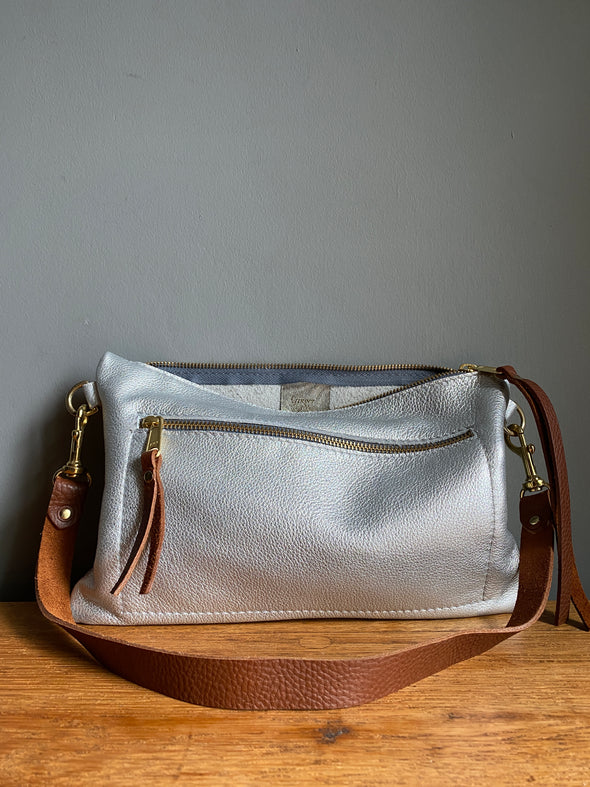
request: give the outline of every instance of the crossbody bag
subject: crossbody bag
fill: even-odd
[[[567,471],[558,421],[548,397],[537,384],[518,375],[512,367],[385,365],[190,363],[139,363],[107,353],[99,364],[95,382],[80,383],[68,394],[67,405],[75,419],[69,461],[56,474],[42,535],[36,580],[38,602],[44,615],[70,633],[110,670],[147,688],[199,705],[243,709],[332,709],[369,702],[488,649],[533,624],[544,611],[551,584],[554,540],[558,556],[557,624],[566,622],[572,600],[587,629],[590,624],[590,605],[581,586],[573,555]],[[132,644],[117,634],[107,635],[90,630],[87,625],[187,624],[187,636],[199,637],[192,624],[330,618],[429,619],[472,617],[510,612],[506,627],[458,631],[404,650],[353,659],[209,657]],[[101,410],[105,437],[105,479],[94,567],[71,588],[70,571],[75,539],[90,478],[80,459],[85,424]],[[520,500],[520,547],[508,527],[505,456],[508,448],[520,455],[526,474]],[[519,390],[530,406],[540,436],[547,473],[546,481],[537,472],[522,409],[511,399],[511,388]]]

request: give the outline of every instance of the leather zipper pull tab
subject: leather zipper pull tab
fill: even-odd
[[[152,475],[149,483],[153,483],[153,510],[151,518],[150,541],[150,549],[146,568],[140,594],[146,594],[150,592],[156,574],[163,543],[165,527],[164,491],[160,472],[162,461],[162,454],[152,449],[149,453],[149,459],[150,465],[149,469],[144,471],[144,483],[148,483],[145,476]],[[142,457],[146,457],[146,465],[147,463],[146,451]]]
[[[163,542],[165,522],[163,486],[160,473],[162,462],[162,456],[158,448],[144,451],[141,458],[144,487],[144,497],[142,521],[129,557],[120,577],[111,591],[114,596],[119,595],[131,577],[150,539],[150,551],[145,574],[140,593],[144,594],[149,592],[153,583],[158,564]]]

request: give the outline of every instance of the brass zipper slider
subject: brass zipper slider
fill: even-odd
[[[141,427],[149,429],[145,451],[149,452],[155,449],[158,453],[158,456],[161,452],[161,446],[162,432],[164,424],[164,419],[160,416],[150,416],[145,418],[141,422]]]
[[[460,365],[459,369],[463,371],[470,372],[477,372],[479,373],[497,375],[499,370],[495,367],[474,364],[472,363],[465,363]]]

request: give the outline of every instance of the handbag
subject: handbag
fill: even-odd
[[[544,611],[551,584],[554,537],[557,542],[559,580],[555,624],[566,622],[572,600],[588,630],[590,606],[581,585],[573,555],[566,465],[557,417],[545,392],[507,366],[496,368],[465,364],[457,369],[416,365],[376,365],[132,362],[107,352],[99,364],[95,382],[78,383],[67,396],[67,407],[75,419],[69,461],[56,473],[41,540],[36,577],[37,600],[44,615],[70,633],[108,669],[147,688],[194,704],[237,709],[316,709],[345,707],[369,702],[488,649],[534,623]],[[511,612],[506,627],[458,631],[401,651],[354,659],[204,657],[128,643],[122,637],[90,631],[87,624],[134,625],[245,622],[307,618],[435,619],[479,616]],[[101,409],[105,436],[105,480],[94,566],[71,590],[70,571],[76,533],[90,479],[80,459],[86,422]],[[526,473],[520,501],[520,550],[508,528],[505,475],[506,448],[521,456]],[[511,385],[523,394],[534,415],[543,449],[548,479],[539,477],[526,436],[524,412],[511,399]]]

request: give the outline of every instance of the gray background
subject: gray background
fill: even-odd
[[[3,598],[30,598],[35,554],[52,471],[66,459],[71,425],[61,398],[73,383],[92,374],[105,349],[139,360],[386,362],[509,363],[545,386],[561,416],[572,485],[575,542],[585,584],[590,587],[590,540],[586,499],[589,437],[588,396],[590,205],[590,4],[586,0],[421,2],[326,0],[116,2],[69,0],[0,0],[0,157],[2,462],[0,579]],[[88,562],[100,496],[99,427],[89,437],[87,459],[96,476],[78,569]],[[509,464],[515,490],[524,472],[517,457]]]

